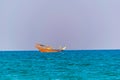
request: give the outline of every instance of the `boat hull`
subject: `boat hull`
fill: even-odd
[[[36,45],[36,48],[41,52],[59,52],[63,50],[58,49],[46,48],[39,45]]]

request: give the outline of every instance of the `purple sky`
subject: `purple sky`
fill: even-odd
[[[62,46],[66,45],[68,50],[69,49],[116,49],[120,49],[120,9],[119,11],[120,5],[120,0],[0,0],[0,50],[36,50],[34,46],[36,42],[37,43],[41,43],[51,45],[54,47],[59,48],[57,47]]]

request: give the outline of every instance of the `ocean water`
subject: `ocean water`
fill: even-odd
[[[41,53],[37,51],[1,51],[0,54],[0,80],[120,80],[120,50],[67,50],[66,51],[55,53]]]

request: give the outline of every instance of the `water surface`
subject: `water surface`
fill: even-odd
[[[67,50],[69,51],[65,51],[56,53],[52,53],[48,54],[46,53],[41,53],[37,51],[1,51],[0,54],[0,80],[120,80],[120,50]]]

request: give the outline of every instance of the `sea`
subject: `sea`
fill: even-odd
[[[38,51],[0,51],[0,80],[120,80],[120,50],[66,50],[62,52],[52,53],[42,53]]]

